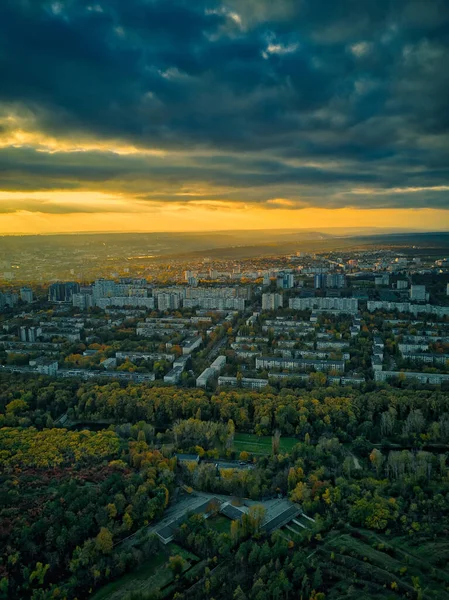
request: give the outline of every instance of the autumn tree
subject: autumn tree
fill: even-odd
[[[272,437],[272,451],[273,455],[277,455],[279,453],[280,445],[280,441],[281,435],[280,431],[276,428]]]
[[[172,571],[175,576],[177,576],[181,575],[185,568],[186,562],[180,555],[176,555],[174,556],[170,556],[169,561],[169,567]]]
[[[95,539],[96,547],[98,550],[104,554],[108,554],[112,551],[113,545],[113,540],[111,532],[106,527],[102,527],[99,533]]]

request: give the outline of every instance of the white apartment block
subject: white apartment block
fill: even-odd
[[[358,312],[358,300],[353,298],[293,298],[289,300],[289,309],[300,310],[329,311],[347,313],[354,313]]]
[[[418,285],[414,284],[416,285],[411,285],[410,290],[410,300],[415,301],[421,302],[425,302],[428,298],[427,294],[426,293],[426,287],[423,285]]]
[[[181,304],[181,300],[179,294],[175,293],[157,293],[157,307],[159,311],[175,310],[179,309]]]
[[[397,311],[407,313],[411,313],[416,315],[420,313],[427,313],[442,317],[449,316],[449,307],[426,304],[412,304],[408,302],[371,301],[367,301],[367,307],[368,311],[373,312],[377,310]]]
[[[109,307],[116,307],[123,308],[127,307],[134,308],[139,308],[154,309],[155,305],[153,297],[127,296],[115,296],[111,297],[98,298],[96,301],[96,306],[102,309],[105,309]],[[85,298],[89,298],[86,295]]]
[[[185,298],[183,303],[184,307],[189,308],[199,307],[199,308],[207,310],[236,310],[241,311],[245,310],[245,298],[230,297],[206,296],[199,298]]]
[[[250,378],[241,378],[240,383],[242,387],[257,390],[267,386],[269,381],[264,379]],[[228,386],[235,387],[239,385],[239,381],[237,377],[225,376],[220,376],[218,379],[218,386]]]
[[[208,367],[197,377],[196,382],[196,387],[200,387],[204,388],[206,387],[208,382],[215,374],[215,370],[210,367]]]
[[[282,294],[276,293],[262,293],[262,310],[267,310],[269,311],[276,310],[283,307],[283,298]]]
[[[183,341],[181,344],[182,351],[183,355],[187,355],[190,354],[196,349],[201,346],[202,342],[203,341],[201,336],[200,335],[195,337],[189,338]]]
[[[425,343],[418,344],[400,343],[399,345],[398,343],[398,348],[401,354],[412,352],[424,352],[428,350],[429,346],[429,344]]]
[[[344,372],[345,364],[345,360],[332,360],[296,359],[288,359],[266,356],[264,357],[256,358],[256,369],[271,369],[288,370],[307,371],[313,368],[317,371],[329,371],[333,370],[339,372]]]
[[[128,359],[131,361],[138,359],[158,361],[161,360],[165,360],[169,362],[174,362],[175,358],[175,354],[163,353],[154,353],[134,352],[130,352],[120,351],[115,353],[116,360],[117,359],[125,360]]]
[[[409,380],[412,379],[422,383],[427,383],[437,385],[449,380],[449,374],[414,372],[390,371],[376,371],[374,374],[376,382],[384,382],[396,378],[401,378]]]

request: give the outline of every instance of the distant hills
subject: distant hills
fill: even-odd
[[[337,228],[309,229],[228,231],[172,233],[97,233],[9,236],[0,236],[0,253],[10,251],[41,252],[69,251],[75,248],[85,254],[109,251],[114,255],[122,254],[130,257],[144,255],[160,258],[170,257],[195,258],[206,257],[231,259],[281,255],[301,251],[315,252],[342,249],[390,246],[405,247],[419,246],[449,248],[449,232],[434,232],[386,228]]]

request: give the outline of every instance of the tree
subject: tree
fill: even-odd
[[[243,376],[241,371],[240,370],[237,374],[236,381],[237,379],[237,387],[240,388],[242,387],[242,382]]]
[[[36,578],[40,585],[43,585],[43,582],[46,574],[50,566],[49,564],[43,565],[43,563],[37,561],[35,569],[30,575],[29,580],[31,584]]]
[[[369,458],[374,467],[375,467],[377,475],[379,476],[381,472],[382,467],[384,463],[385,459],[381,451],[375,448],[371,453]]]
[[[238,541],[240,537],[241,529],[240,522],[237,520],[233,520],[231,523],[231,527],[230,532],[231,538],[234,543],[238,542]]]
[[[177,576],[181,575],[184,570],[186,564],[184,559],[179,555],[174,555],[176,556],[170,556],[169,561],[169,567],[172,571],[175,576]]]
[[[6,413],[13,414],[18,414],[25,411],[29,408],[27,402],[22,399],[17,399],[12,401],[6,405]]]
[[[9,585],[8,578],[4,577],[3,576],[0,580],[0,599],[5,600],[8,598],[8,589]]]
[[[281,434],[279,430],[277,428],[274,432],[272,439],[272,451],[273,455],[277,455],[279,453],[280,443]]]
[[[108,554],[112,551],[113,545],[113,538],[111,533],[108,528],[102,527],[100,531],[95,540],[96,548],[104,554]]]
[[[235,426],[233,420],[229,419],[227,427],[226,449],[228,450],[232,450],[234,443]]]
[[[123,526],[126,531],[130,531],[132,528],[133,524],[133,520],[131,516],[128,512],[126,512],[123,517]]]
[[[291,494],[291,500],[294,502],[304,502],[309,500],[311,496],[311,492],[308,487],[306,483],[299,481],[294,489]]]
[[[265,509],[263,505],[257,504],[251,506],[248,511],[248,513],[242,516],[242,525],[244,534],[249,535],[253,535],[259,533],[261,529],[265,516]]]
[[[314,575],[312,585],[315,590],[321,586],[322,584],[323,578],[322,580],[322,575],[320,567],[318,567],[315,572]]]
[[[325,385],[326,381],[326,376],[324,373],[320,372],[315,372],[317,373],[311,373],[310,376],[310,380],[314,386],[321,387]]]
[[[246,595],[242,589],[240,585],[235,589],[233,596],[233,600],[247,600],[247,596]]]
[[[374,498],[364,497],[356,501],[350,510],[349,516],[352,522],[363,525],[371,529],[382,530],[386,528],[389,520],[395,518],[394,508],[394,504],[379,496],[375,496]]]

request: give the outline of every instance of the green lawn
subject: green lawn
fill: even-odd
[[[148,560],[137,569],[125,575],[101,588],[92,598],[92,600],[108,600],[113,599],[117,600],[134,591],[150,591],[160,585],[167,585],[174,578],[170,570],[160,568],[167,562],[167,555],[163,552],[160,553]]]
[[[175,580],[172,572],[168,566],[168,560],[170,556],[179,555],[186,560],[185,572],[192,566],[199,561],[198,557],[176,544],[171,543],[162,551],[150,560],[147,561],[134,571],[126,574],[114,581],[101,588],[92,598],[92,600],[124,600],[130,593],[139,592],[148,594],[151,592],[159,591]]]
[[[254,454],[270,454],[272,450],[272,436],[257,436],[256,434],[236,433],[234,437],[234,449],[238,452],[246,451],[246,452]],[[280,452],[290,452],[295,445],[300,442],[298,439],[291,437],[281,437],[280,442]]]
[[[207,520],[207,525],[219,533],[230,533],[231,525],[232,521],[223,515],[218,515]]]
[[[199,557],[180,546],[173,542],[172,542],[166,546],[169,555],[172,556],[179,555],[184,559],[193,563],[199,561]]]

